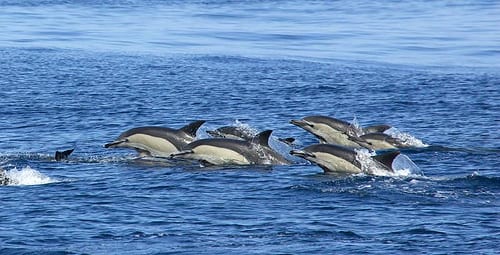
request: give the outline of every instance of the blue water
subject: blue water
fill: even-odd
[[[276,1],[12,1],[0,0],[0,165],[17,183],[0,187],[0,254],[302,254],[389,254],[393,253],[428,254],[498,254],[500,237],[500,5],[495,1]],[[178,165],[159,160],[138,160],[133,151],[103,149],[103,145],[129,128],[151,124],[176,128],[198,119],[207,120],[198,134],[206,138],[205,131],[226,125],[243,124],[256,130],[273,129],[273,137],[296,137],[298,149],[316,142],[313,136],[287,122],[313,114],[327,115],[364,125],[386,123],[430,146],[403,152],[421,171],[393,176],[359,175],[343,177],[325,175],[320,168],[298,159],[290,166],[201,168],[196,165]],[[52,158],[55,151],[76,147],[68,161],[56,162]],[[282,154],[290,149],[273,142]]]

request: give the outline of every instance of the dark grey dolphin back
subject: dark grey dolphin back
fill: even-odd
[[[379,125],[373,125],[362,128],[363,132],[366,134],[371,133],[382,133],[391,128],[393,128],[389,125],[385,124],[381,124]]]

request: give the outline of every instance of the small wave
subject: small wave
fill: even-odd
[[[53,183],[58,181],[45,175],[34,169],[28,166],[19,170],[16,168],[9,170],[5,170],[4,173],[6,180],[8,180],[7,185],[19,186],[24,185],[39,185]]]

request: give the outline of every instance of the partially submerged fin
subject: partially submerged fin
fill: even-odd
[[[372,156],[372,158],[386,167],[392,171],[393,171],[392,164],[395,159],[400,153],[400,151],[394,151],[386,153],[380,155]]]
[[[68,156],[75,150],[73,149],[69,149],[71,150],[66,150],[62,152],[58,151],[55,152],[55,160],[58,161],[64,160],[68,158]]]
[[[199,121],[195,121],[179,129],[180,130],[184,132],[193,137],[196,137],[197,130],[201,127],[200,126],[206,122],[205,120],[197,120]]]

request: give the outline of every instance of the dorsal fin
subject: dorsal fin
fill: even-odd
[[[386,153],[385,153],[381,155],[372,156],[373,159],[382,164],[386,167],[392,171],[393,171],[392,166],[392,164],[394,160],[400,153],[400,151],[394,151]]]
[[[178,130],[180,130],[184,132],[193,137],[196,137],[197,130],[201,127],[200,126],[206,122],[205,120],[197,120],[199,121],[195,121],[185,126]]]
[[[56,161],[60,161],[64,159],[67,159],[70,154],[75,150],[73,149],[69,149],[71,150],[66,150],[62,152],[58,151],[56,151],[55,155],[55,159]]]
[[[269,139],[272,132],[272,130],[266,130],[257,134],[252,140],[253,143],[256,143],[262,146],[269,147]]]

